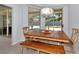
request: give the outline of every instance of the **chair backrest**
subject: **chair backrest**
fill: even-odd
[[[29,27],[23,27],[23,34],[27,33],[29,29]]]
[[[74,45],[77,41],[79,34],[79,29],[77,28],[72,28],[72,33],[71,40]]]
[[[72,33],[71,40],[73,44],[72,46],[73,52],[74,53],[76,53],[77,49],[76,43],[77,43],[79,35],[79,28],[72,28]]]

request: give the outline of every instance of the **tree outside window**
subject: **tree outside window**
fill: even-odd
[[[47,29],[52,30],[61,30],[63,26],[63,17],[62,19],[63,16],[62,9],[56,9],[55,11],[54,9],[54,14],[50,16],[46,17],[46,24],[45,25]]]

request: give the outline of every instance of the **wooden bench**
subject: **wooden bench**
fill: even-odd
[[[38,51],[41,51],[46,53],[50,53],[61,54],[65,54],[64,47],[59,45],[53,45],[45,43],[34,41],[25,41],[19,44],[23,47],[21,48],[29,48],[34,49]]]

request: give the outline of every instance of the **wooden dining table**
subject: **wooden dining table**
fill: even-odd
[[[58,43],[63,43],[70,44],[71,42],[69,38],[64,31],[55,31],[47,30],[35,29],[31,29],[29,30],[22,33],[24,33],[24,37],[27,38],[28,38],[28,40],[24,40],[26,41],[20,43],[20,44],[22,47],[22,54],[23,52],[23,48],[29,48],[33,49],[37,51],[37,53],[40,53],[41,50],[41,52],[50,53],[63,54],[65,54],[64,46],[62,45],[61,45]],[[49,43],[41,42],[38,40],[46,40],[47,42],[50,41],[56,42],[59,44],[51,44]],[[37,41],[33,41],[36,40],[37,40]]]
[[[31,29],[33,30],[29,30],[26,34],[25,32],[24,35],[27,39],[27,37],[38,40],[39,39],[43,40],[42,39],[44,40],[48,40],[56,42],[65,43],[70,43],[71,42],[69,37],[68,37],[64,31],[54,31],[48,30],[50,31],[46,32],[43,30],[37,30]]]

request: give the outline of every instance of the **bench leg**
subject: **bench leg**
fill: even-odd
[[[21,49],[21,54],[23,54],[23,46]]]
[[[37,53],[40,54],[40,52],[41,51],[37,50]]]

